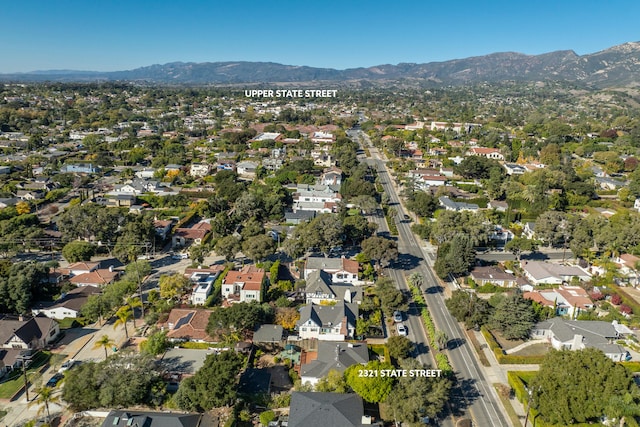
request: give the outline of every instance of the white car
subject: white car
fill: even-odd
[[[393,319],[395,323],[399,323],[403,321],[403,317],[401,312],[396,310],[393,314]]]
[[[71,368],[75,365],[76,361],[73,359],[69,359],[69,360],[63,363],[60,368],[58,372],[61,373]]]
[[[398,335],[403,336],[407,336],[408,334],[407,328],[402,324],[400,322],[396,327]]]

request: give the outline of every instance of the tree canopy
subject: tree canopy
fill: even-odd
[[[599,421],[600,417],[606,414],[609,402],[613,396],[624,396],[629,393],[638,396],[638,388],[633,381],[632,377],[625,367],[612,361],[599,350],[591,348],[577,351],[552,351],[546,355],[538,373],[528,386],[531,391],[531,406],[539,411],[542,418],[546,421],[553,424],[567,425]]]

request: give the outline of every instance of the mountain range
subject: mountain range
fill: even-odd
[[[452,85],[461,85],[509,80],[520,81],[541,81],[548,80],[572,82],[597,87],[640,86],[640,42],[630,42],[591,54],[578,55],[572,50],[557,51],[538,55],[528,55],[512,52],[496,53],[462,59],[419,64],[413,63],[387,64],[364,68],[355,68],[343,70],[286,65],[269,62],[247,62],[243,61],[196,63],[173,62],[162,65],[153,65],[125,71],[105,72],[60,70],[39,71],[11,74],[0,74],[0,81],[48,81],[71,82],[106,81],[133,81],[160,84],[200,85],[207,84],[223,85],[273,83],[360,82],[365,81],[378,83],[402,81],[409,84],[437,86]]]

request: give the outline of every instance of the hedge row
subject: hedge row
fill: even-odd
[[[410,288],[414,301],[421,305],[421,317],[426,328],[430,345],[433,351],[438,351],[438,344],[436,338],[436,333],[435,326],[426,305],[423,297],[419,288],[410,284]],[[436,353],[435,358],[438,368],[438,369],[442,370],[444,375],[450,375],[453,371],[449,361],[447,355],[443,353]]]

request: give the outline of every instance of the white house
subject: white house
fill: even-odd
[[[219,275],[219,272],[215,273],[204,273],[194,272],[189,279],[194,284],[190,300],[192,305],[204,305],[207,299],[211,293],[213,288],[213,284]]]
[[[467,151],[466,156],[482,156],[491,159],[504,161],[504,157],[497,148],[476,147],[472,147]]]
[[[558,264],[554,264],[541,261],[521,260],[521,267],[525,275],[532,285],[548,284],[561,284],[566,282],[570,282],[573,277],[577,277],[580,281],[586,281],[592,278],[590,274],[578,266],[570,266]]]
[[[228,272],[223,281],[222,288],[222,297],[228,300],[238,302],[249,302],[253,301],[262,302],[264,290],[266,285],[267,277],[264,269],[258,268],[252,265],[247,265],[239,271],[232,270]]]
[[[89,285],[76,288],[63,295],[55,303],[37,303],[31,312],[34,316],[41,314],[49,318],[61,320],[67,318],[77,318],[81,316],[80,313],[81,309],[87,301],[89,296],[101,293],[100,287]]]
[[[308,185],[298,185],[296,192],[293,195],[293,204],[292,209],[295,213],[300,210],[314,211],[318,213],[331,213],[336,211],[338,203],[343,199],[336,187],[325,185],[310,186]]]
[[[209,173],[210,168],[208,164],[198,163],[192,163],[190,166],[189,172],[190,176],[198,178],[207,176]]]
[[[304,270],[304,277],[307,278],[314,271],[322,270],[330,275],[332,283],[349,283],[355,285],[362,285],[365,283],[358,278],[359,268],[359,264],[357,261],[348,259],[343,257],[339,258],[315,257],[308,257]]]
[[[616,362],[628,360],[629,352],[614,342],[620,338],[621,333],[630,333],[631,331],[619,324],[600,321],[574,321],[556,317],[536,324],[532,330],[531,335],[533,339],[545,340],[558,350],[581,350],[585,348],[596,348],[604,352],[607,357]]]
[[[355,302],[359,304],[362,300],[363,291],[361,287],[357,287],[349,283],[332,283],[330,274],[321,270],[314,270],[306,276],[306,285],[304,291],[307,304],[331,304],[341,300],[348,302],[348,303]]]
[[[300,309],[300,318],[296,325],[300,338],[305,339],[317,339],[323,341],[343,341],[354,337],[355,333],[356,320],[358,315],[358,305],[354,303],[348,303],[341,301],[333,305],[321,305],[309,304]]]

